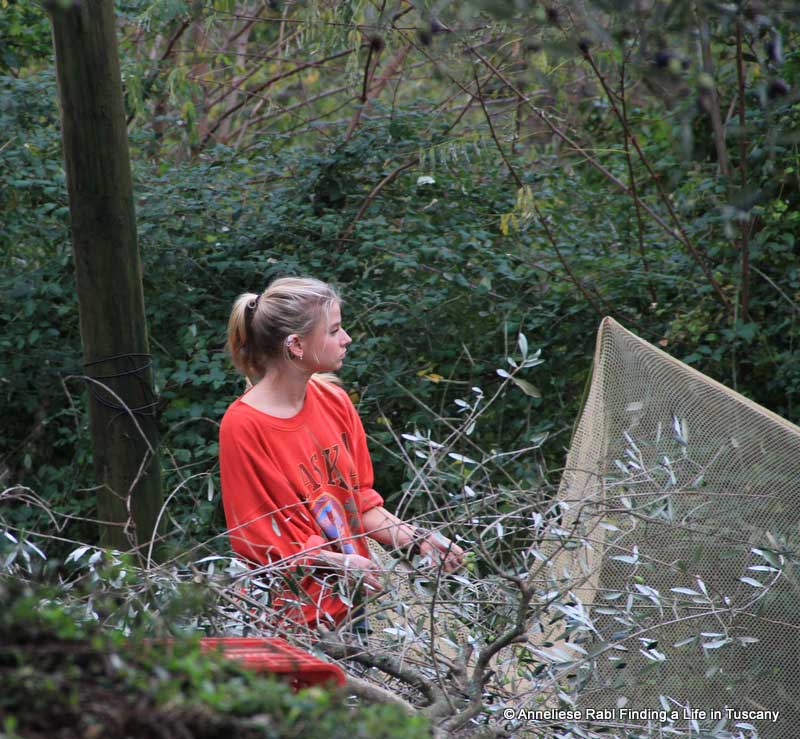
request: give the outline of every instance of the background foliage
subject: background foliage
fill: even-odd
[[[400,434],[456,421],[474,386],[488,395],[501,386],[521,332],[545,362],[522,372],[467,438],[465,452],[538,448],[501,458],[490,481],[514,480],[530,491],[557,477],[584,388],[597,322],[607,313],[676,356],[792,420],[798,417],[797,313],[798,77],[796,3],[624,2],[526,4],[507,0],[447,4],[201,2],[117,2],[149,331],[156,372],[165,475],[173,552],[203,541],[224,552],[217,468],[217,425],[227,405],[242,389],[223,352],[225,322],[234,297],[287,272],[317,275],[341,286],[354,346],[342,374],[370,434],[379,490],[413,515],[430,507]],[[40,7],[3,0],[0,16],[0,260],[0,355],[4,423],[0,429],[0,480],[7,491],[20,485],[67,519],[56,532],[40,505],[15,505],[2,512],[10,526],[79,541],[94,540],[91,458],[81,375],[81,353],[48,22]],[[451,458],[441,496],[461,493],[461,466]]]
[[[455,4],[446,18],[404,5],[401,19],[368,4],[264,7],[221,3],[192,9],[178,2],[119,5],[149,327],[157,371],[168,487],[196,472],[214,472],[216,423],[240,387],[222,353],[224,325],[233,296],[289,272],[321,275],[342,287],[357,350],[343,372],[373,439],[380,488],[393,500],[406,478],[394,439],[432,411],[452,417],[453,400],[474,384],[488,391],[501,380],[494,371],[521,330],[547,361],[532,379],[538,391],[511,391],[476,444],[517,446],[548,431],[553,437],[543,459],[516,463],[510,474],[533,481],[542,463],[560,465],[582,391],[595,326],[601,314],[611,313],[637,332],[792,420],[797,388],[795,222],[798,178],[794,84],[798,69],[789,3],[766,15],[748,3],[723,11],[702,5],[694,17],[682,4],[656,3],[635,32],[625,3],[586,16],[571,7]],[[4,64],[2,119],[3,302],[4,480],[31,487],[74,514],[91,512],[92,496],[73,493],[91,480],[80,382],[62,379],[81,370],[51,55],[43,13],[8,3],[2,34],[14,40]],[[717,161],[707,79],[695,29],[710,27],[715,99],[725,114],[726,173]],[[176,503],[203,535],[220,526],[211,506],[182,495]],[[224,114],[243,130],[237,135],[205,135]],[[371,90],[389,76],[372,100],[353,103],[365,69]],[[741,33],[744,95],[739,97],[735,35]],[[535,88],[535,104],[520,101],[513,92]],[[201,476],[185,490],[205,493],[207,481]],[[743,275],[743,232],[747,232],[748,275]],[[666,230],[644,211],[646,205],[668,224]],[[329,66],[318,58],[348,52]],[[384,60],[374,71],[367,62],[372,54]]]

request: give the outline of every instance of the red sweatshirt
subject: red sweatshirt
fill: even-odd
[[[308,383],[303,409],[291,418],[278,418],[258,410],[238,399],[229,406],[220,426],[220,461],[223,504],[232,547],[240,556],[257,564],[272,562],[312,549],[317,551],[328,541],[326,548],[369,557],[361,516],[366,510],[383,504],[382,498],[373,488],[373,470],[361,421],[347,393],[336,385],[313,379]],[[335,593],[334,583],[323,587],[318,577],[308,575],[299,583],[309,598],[303,598],[302,618],[311,625],[318,620],[320,610],[338,621],[346,615],[348,607]],[[287,590],[272,601],[279,608],[287,597],[295,601],[302,600]],[[303,565],[303,557],[295,561]]]

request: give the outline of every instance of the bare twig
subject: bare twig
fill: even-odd
[[[627,119],[620,111],[614,95],[597,65],[589,50],[582,51],[584,57],[589,63],[598,80],[603,88],[615,114],[623,127],[626,138],[626,145],[629,139],[636,150],[640,160],[650,175],[659,195],[660,200],[666,209],[677,230],[671,232],[687,249],[703,272],[706,279],[727,312],[732,308],[730,300],[713,274],[708,265],[704,256],[688,236],[672,204],[669,194],[664,191],[661,181],[641,147],[635,134],[630,130]],[[636,190],[625,188],[635,202],[652,216],[654,212],[634,194]]]
[[[192,18],[184,18],[170,37],[163,52],[160,57],[159,61],[163,62],[171,55],[177,42],[192,23]],[[157,67],[146,79],[143,85],[143,96],[147,96],[152,87],[159,72]],[[135,112],[130,112],[125,123],[129,126],[135,116]]]
[[[743,61],[742,38],[742,22],[737,19],[736,30],[736,60],[738,91],[737,95],[738,101],[739,129],[738,135],[739,141],[739,168],[741,181],[742,195],[747,188],[748,176],[746,125],[745,92],[745,74]],[[739,298],[739,313],[743,321],[749,321],[750,283],[750,237],[755,224],[756,217],[751,214],[747,222],[741,226],[740,247],[741,280]]]
[[[513,92],[524,102],[528,104],[533,112],[548,128],[556,136],[583,156],[586,161],[625,194],[632,196],[630,188],[621,181],[582,147],[551,121],[549,116],[532,104],[528,98],[499,70],[481,53],[472,46],[471,51]],[[669,235],[686,247],[703,271],[722,305],[729,311],[731,305],[730,301],[706,264],[704,259],[683,229],[679,221],[676,229],[671,228],[662,217],[648,203],[637,198],[640,207]],[[662,201],[666,205],[671,218],[677,222],[677,216],[662,188]],[[658,178],[655,172],[650,172],[656,184],[660,187]],[[630,140],[638,150],[638,143],[633,135]]]
[[[415,156],[410,159],[396,168],[375,185],[363,202],[356,215],[340,237],[342,239],[347,239],[351,236],[356,225],[364,215],[374,200],[384,187],[391,183],[398,175],[416,165],[419,160],[419,156]]]
[[[721,118],[719,98],[714,77],[713,58],[711,52],[710,28],[707,19],[698,20],[699,30],[699,41],[704,72],[707,77],[708,87],[703,88],[703,101],[712,123],[714,141],[720,173],[727,179],[730,175],[730,165],[724,129]]]
[[[318,61],[312,61],[300,64],[288,71],[279,73],[250,89],[246,90],[243,98],[223,112],[208,129],[200,144],[200,148],[204,147],[226,119],[238,111],[252,98],[279,81],[297,74],[307,69],[319,67],[330,61],[346,57],[353,53],[352,49],[343,50]]]
[[[630,151],[629,125],[627,111],[627,99],[625,85],[625,74],[627,58],[623,58],[620,67],[620,89],[619,98],[620,102],[626,160],[629,176],[629,184],[635,208],[637,227],[638,244],[641,262],[652,303],[657,303],[658,298],[652,281],[644,243],[644,229],[634,169]]]
[[[349,659],[369,667],[375,667],[390,675],[401,680],[420,692],[428,699],[429,703],[427,710],[434,713],[438,712],[442,704],[446,705],[446,699],[440,688],[432,683],[421,673],[409,666],[398,662],[393,656],[383,653],[365,653],[361,647],[345,643],[332,632],[326,632],[318,643],[319,647],[328,654],[338,659]]]

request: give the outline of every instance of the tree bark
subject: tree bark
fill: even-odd
[[[89,392],[89,407],[98,514],[101,524],[101,542],[116,548],[143,547],[151,540],[162,497],[157,449],[158,437],[144,308],[141,265],[137,242],[132,183],[118,53],[113,0],[82,0],[69,3],[53,2],[50,7],[62,125],[62,135],[86,379]]]

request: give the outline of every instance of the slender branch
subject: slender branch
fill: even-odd
[[[588,49],[582,51],[584,58],[588,61],[598,80],[603,88],[615,114],[624,129],[625,135],[633,145],[636,150],[640,160],[650,175],[659,195],[660,200],[666,209],[677,230],[674,231],[668,227],[668,232],[687,248],[698,265],[726,311],[730,313],[731,307],[731,302],[714,276],[702,254],[689,237],[671,202],[669,194],[665,192],[661,181],[641,147],[635,134],[630,130],[626,117],[622,115],[611,90]],[[656,213],[629,188],[624,189],[642,208],[655,218]],[[667,226],[660,218],[655,219],[662,225]]]
[[[381,50],[375,46],[371,41],[370,43],[364,70],[364,76],[362,86],[361,102],[365,104],[368,98],[369,87],[373,74],[379,63],[379,59]],[[374,66],[372,66],[371,61],[374,54],[376,57]]]
[[[466,710],[448,721],[442,726],[446,730],[452,732],[463,726],[472,718],[480,714],[485,708],[483,701],[483,689],[489,677],[487,669],[492,658],[504,648],[523,639],[527,630],[528,610],[534,591],[526,584],[520,584],[520,593],[515,622],[512,626],[490,644],[480,650],[476,665],[473,671],[470,689],[472,696],[470,704]]]
[[[184,19],[169,39],[164,51],[160,57],[159,62],[165,61],[172,53],[175,45],[193,21],[191,18]],[[158,67],[148,76],[143,85],[143,96],[145,99],[151,90],[159,72]],[[126,125],[130,125],[135,117],[135,112],[130,112],[126,120]]]
[[[499,70],[473,47],[469,47],[471,51],[515,94],[530,107],[532,111],[547,127],[554,135],[583,156],[586,162],[624,193],[632,197],[630,189],[587,151],[551,121],[545,113],[531,103],[529,99]],[[662,217],[647,203],[637,198],[641,208],[669,235],[687,248],[704,273],[707,279],[714,289],[721,304],[730,312],[731,303],[708,268],[702,257],[681,226],[676,229],[671,228]],[[674,221],[677,217],[668,199],[661,188],[665,203]],[[651,171],[656,185],[660,187],[659,179],[655,173]],[[631,140],[638,149],[638,143],[632,135]]]
[[[329,56],[321,60],[308,62],[297,66],[291,70],[277,74],[264,82],[245,92],[244,98],[224,111],[209,129],[200,144],[199,148],[203,148],[225,120],[242,108],[249,100],[277,82],[297,74],[309,68],[319,67],[330,61],[347,56],[353,53],[353,49],[348,49]]]
[[[364,87],[361,100],[362,105],[356,110],[344,138],[345,141],[349,140],[356,129],[364,112],[369,106],[369,100],[378,97],[396,72],[403,63],[411,47],[408,43],[397,52],[388,64],[386,69],[374,85],[372,83],[372,78],[377,68],[377,59],[368,80],[365,72]]]
[[[388,174],[373,188],[364,201],[356,215],[345,230],[340,238],[345,239],[350,238],[356,225],[361,219],[374,200],[383,188],[393,181],[396,177],[404,171],[416,165],[419,160],[419,156],[415,156]]]
[[[753,266],[751,270],[764,279],[791,307],[795,313],[800,314],[800,305],[795,301],[773,280],[766,274],[755,266]]]
[[[710,44],[710,31],[708,21],[704,19],[699,24],[699,40],[701,51],[703,69],[708,78],[707,95],[702,96],[704,104],[711,119],[718,164],[722,175],[727,178],[730,174],[730,166],[723,124],[721,119],[719,98],[714,77],[713,59]]]
[[[456,711],[455,707],[443,683],[443,676],[437,656],[436,637],[436,611],[438,600],[438,595],[443,572],[444,562],[449,554],[454,542],[450,541],[447,551],[443,555],[441,560],[436,570],[436,576],[433,588],[433,593],[430,600],[428,612],[429,620],[430,637],[428,647],[428,651],[435,674],[438,683],[448,707],[452,713]]]
[[[602,302],[602,306],[589,292],[574,272],[561,251],[547,221],[534,200],[533,207],[539,223],[542,227],[562,266],[565,270],[569,278],[601,318],[615,311],[597,294],[597,298]],[[489,128],[490,134],[500,155],[519,188],[524,187],[524,182],[507,157],[495,131],[491,117],[484,102],[481,86],[477,74],[477,70],[473,67],[473,72],[477,90],[476,96],[479,101]]]
[[[248,119],[243,125],[236,129],[230,134],[229,138],[233,138],[237,136],[244,126],[253,127],[266,121],[285,115],[308,105],[321,99],[335,95],[347,90],[348,86],[346,85],[325,91],[289,106],[283,107],[277,111],[270,112],[258,117]],[[353,99],[349,97],[345,104],[334,110],[326,113],[314,119],[304,121],[299,125],[307,125],[314,120],[333,114]],[[266,97],[260,100],[266,102]]]
[[[220,85],[215,88],[222,91],[205,104],[206,110],[210,110],[230,95],[235,92],[264,66],[263,62],[256,64],[247,72],[235,79],[232,84],[228,86]]]
[[[489,128],[490,134],[502,159],[513,178],[518,188],[524,187],[524,183],[522,179],[507,157],[503,148],[499,141],[490,115],[486,107],[481,86],[478,78],[476,66],[473,66],[473,74],[476,87],[477,96]]]
[[[746,122],[745,97],[745,74],[743,61],[742,38],[742,26],[741,21],[737,21],[736,30],[736,58],[738,93],[739,136],[739,168],[742,192],[746,190],[748,178],[747,149],[747,141],[745,136]],[[739,311],[742,321],[749,321],[750,278],[750,236],[755,224],[755,217],[751,215],[747,223],[742,225],[740,243],[741,275]]]
[[[362,88],[360,99],[360,104],[356,109],[343,139],[344,142],[349,141],[359,124],[362,112],[366,105],[368,98],[370,82],[379,62],[380,51],[372,41],[370,41],[366,60],[364,68]],[[372,66],[372,56],[376,54],[375,64]]]
[[[243,25],[229,37],[225,45],[228,46],[236,41],[241,35],[250,31],[257,21],[261,11],[259,11],[256,17],[245,21]],[[262,11],[266,4],[267,3],[262,3]]]
[[[293,133],[296,135],[301,135],[312,131],[311,124],[336,114],[351,103],[353,99],[351,96],[331,110],[320,114],[312,118],[303,120],[295,125],[285,129],[280,130],[280,134],[284,136]],[[269,114],[254,120],[250,123],[258,123],[264,120],[277,117],[298,107],[303,107],[299,104],[281,110],[280,112]],[[324,128],[342,125],[346,122],[343,118],[337,121],[330,121],[321,125],[315,126],[313,130],[320,131]],[[303,102],[305,105],[320,97],[318,95],[314,98],[310,98]],[[337,93],[347,89],[347,87],[337,89]],[[244,150],[249,149],[253,144],[249,144]],[[329,91],[330,95],[335,91]]]
[[[629,177],[629,184],[635,207],[639,253],[646,282],[652,303],[657,303],[657,295],[652,281],[644,243],[644,227],[637,189],[637,184],[630,151],[629,125],[627,111],[627,102],[625,84],[626,57],[622,60],[620,72],[620,91],[619,96],[623,129],[625,153]]]
[[[372,86],[370,90],[370,94],[372,98],[379,96],[380,94],[405,60],[411,48],[411,44],[406,44],[396,53],[387,66],[384,72]]]
[[[445,696],[439,687],[431,683],[426,677],[416,670],[406,665],[402,665],[391,655],[374,651],[367,653],[359,646],[344,643],[332,632],[326,632],[317,645],[327,654],[338,659],[348,659],[369,667],[374,667],[406,683],[424,695],[429,702],[428,709],[438,708],[445,700]]]
[[[170,38],[164,51],[161,56],[161,61],[165,60],[170,56],[175,45],[189,26],[191,23],[191,19],[185,19],[176,30]]]

